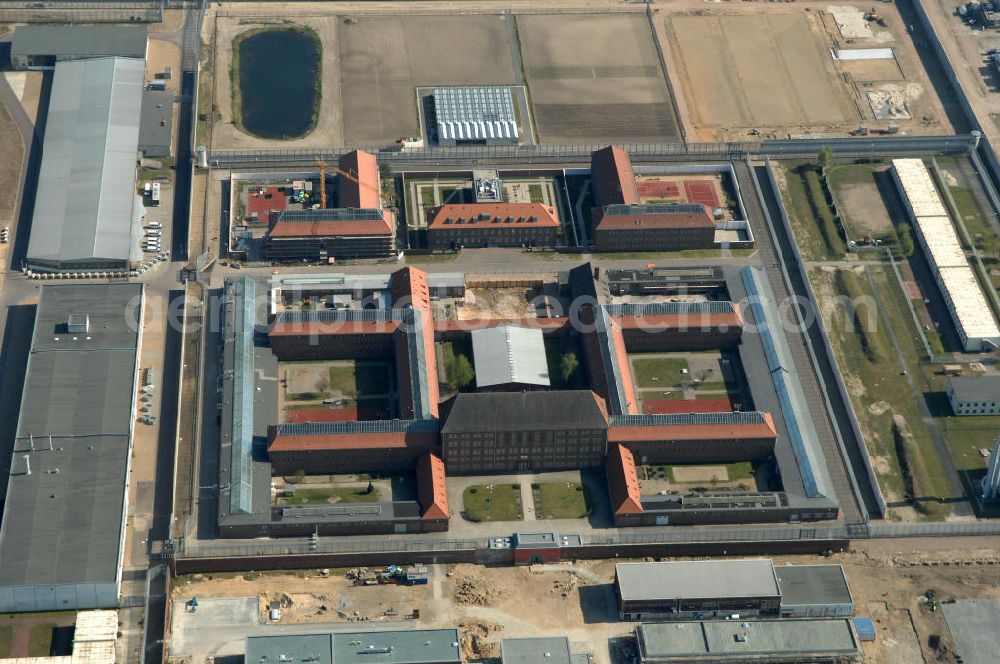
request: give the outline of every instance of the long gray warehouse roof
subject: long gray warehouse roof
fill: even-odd
[[[4,586],[56,586],[70,584],[114,583],[117,578],[133,415],[143,288],[142,284],[73,284],[43,286],[38,303],[3,517],[0,527],[0,607],[9,606]],[[82,327],[67,329],[71,314]]]
[[[47,25],[31,25],[16,28],[11,47],[11,56],[52,56],[60,58],[114,56],[145,58],[147,43],[147,30],[145,26],[91,26]]]
[[[838,657],[856,657],[859,653],[859,646],[849,619],[802,619],[798,620],[773,620],[681,622],[641,625],[635,630],[641,659],[645,664],[675,662],[687,664],[704,661],[742,661],[767,662],[771,658],[782,661],[795,661],[789,658],[801,657],[803,661],[813,661],[810,656],[822,657],[824,661],[831,661]]]
[[[137,153],[145,64],[142,59],[98,58],[61,62],[56,65],[44,138],[38,188],[27,255],[29,264],[37,260],[53,264],[93,261],[128,261],[130,257]]]
[[[648,601],[682,599],[764,597],[779,597],[780,593],[772,562],[767,559],[747,559],[741,560],[660,562],[644,563],[620,563],[616,565],[616,579],[622,601]]]

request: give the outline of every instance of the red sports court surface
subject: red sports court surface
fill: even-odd
[[[709,180],[688,180],[684,182],[684,188],[688,202],[703,204],[713,209],[720,207],[720,202],[716,190],[715,183]]]
[[[269,211],[284,211],[287,207],[287,199],[284,193],[280,191],[277,187],[270,187],[261,195],[248,194],[247,207],[247,219],[253,219],[256,212],[257,223],[267,223],[269,219]]]
[[[732,404],[728,398],[714,399],[678,400],[643,400],[642,409],[645,414],[675,414],[698,413],[732,412]]]
[[[679,184],[675,181],[653,180],[641,180],[636,182],[637,188],[640,198],[661,199],[679,199],[681,196]]]

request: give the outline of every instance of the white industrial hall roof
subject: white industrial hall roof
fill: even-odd
[[[108,57],[59,62],[55,68],[44,139],[37,194],[27,255],[28,260],[59,264],[130,260],[138,140],[145,66],[143,59]]]
[[[617,563],[616,568],[616,579],[620,596],[623,601],[656,601],[685,599],[780,597],[781,593],[772,561],[768,559],[726,559],[727,560],[626,563]]]
[[[893,164],[895,175],[905,202],[912,215],[918,238],[950,310],[966,351],[978,351],[985,345],[1000,344],[1000,328],[994,318],[990,305],[962,248],[957,232],[926,166],[921,159],[894,159]]]
[[[550,383],[542,330],[511,325],[503,325],[471,332],[477,387],[481,388],[509,384],[530,385],[548,387]]]

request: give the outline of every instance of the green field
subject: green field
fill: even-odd
[[[557,482],[532,485],[533,492],[535,496],[535,507],[536,517],[542,519],[572,519],[585,517],[593,510],[585,487],[578,482]]]
[[[355,362],[347,365],[339,364],[329,368],[331,390],[342,392],[346,397],[357,398],[386,395],[390,390],[390,369],[388,364],[380,362]]]
[[[30,637],[28,649],[28,657],[49,657],[52,651],[53,631],[57,626],[53,623],[42,623],[31,626]]]
[[[10,656],[11,645],[12,643],[13,627],[10,625],[0,625],[0,658],[6,658]]]
[[[893,345],[888,326],[892,325],[901,354],[911,366],[916,366],[920,354],[913,336],[912,319],[904,315],[905,301],[900,300],[904,295],[886,266],[868,267],[885,307],[884,311],[876,307],[872,311],[873,318],[863,330],[856,321],[850,320],[844,307],[836,307],[827,325],[838,363],[849,389],[854,409],[862,428],[869,453],[879,475],[879,482],[888,502],[904,500],[909,491],[900,468],[904,462],[911,470],[914,494],[918,496],[950,497],[949,483],[941,471],[940,462],[929,430],[918,405],[923,396],[919,370],[914,373],[917,391],[910,387]],[[845,283],[829,272],[815,269],[808,274],[820,294]],[[874,293],[865,275],[858,275],[852,286],[853,296],[874,299]],[[933,518],[941,516],[939,506],[927,502],[921,506]]]
[[[467,520],[476,522],[493,521],[517,521],[523,518],[520,495],[520,489],[518,485],[504,484],[476,485],[467,487],[463,493],[463,515]]]
[[[286,505],[310,505],[338,503],[374,503],[380,501],[380,492],[376,489],[369,493],[366,487],[348,488],[296,488],[293,495],[283,499]]]
[[[846,252],[846,245],[836,224],[832,210],[826,201],[818,171],[812,162],[798,162],[789,164],[784,170],[788,196],[784,199],[797,244],[804,260],[824,260],[842,257]]]
[[[633,357],[632,362],[635,383],[639,387],[647,387],[668,389],[690,380],[690,374],[681,372],[688,369],[688,361],[683,358],[651,358]]]

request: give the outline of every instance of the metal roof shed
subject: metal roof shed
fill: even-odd
[[[44,270],[90,269],[127,269],[131,250],[137,154],[145,64],[143,60],[111,57],[61,62],[56,65],[44,138],[38,188],[27,255],[28,266]]]
[[[780,591],[772,562],[766,559],[660,562],[644,563],[620,563],[616,565],[616,583],[622,600],[652,601],[676,598],[711,598],[780,597]]]
[[[471,333],[477,385],[480,389],[506,385],[514,385],[548,387],[550,383],[543,333],[540,329],[523,327],[512,325],[503,325],[495,327],[475,330]]]

